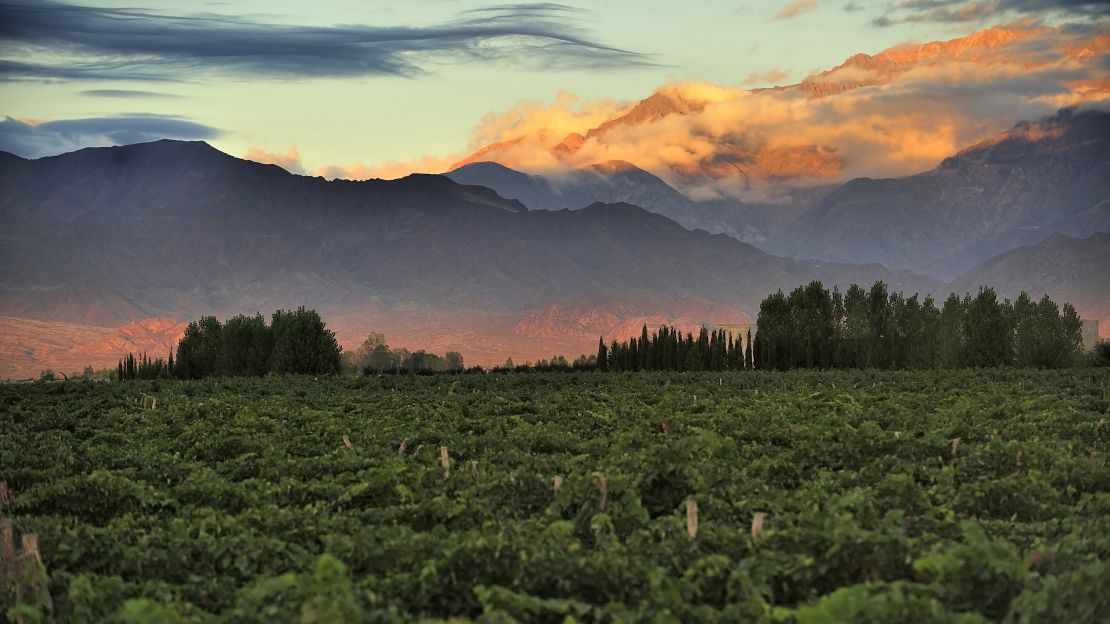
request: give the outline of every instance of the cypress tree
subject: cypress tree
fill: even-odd
[[[750,327],[747,331],[744,359],[745,361],[744,366],[745,370],[754,370],[754,365],[751,328]]]

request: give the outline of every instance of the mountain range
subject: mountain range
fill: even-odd
[[[616,203],[629,203],[666,217],[690,229],[700,229],[712,233],[722,233],[751,244],[760,245],[775,235],[823,196],[827,188],[796,190],[792,204],[751,204],[724,197],[697,201],[686,196],[657,176],[624,161],[610,161],[568,171],[556,177],[524,173],[494,162],[480,161],[466,164],[442,174],[461,184],[485,186],[494,190],[503,197],[519,200],[531,210],[578,209],[595,202]]]
[[[1085,318],[1100,319],[1100,331],[1103,336],[1110,336],[1110,233],[1102,232],[1079,238],[1057,233],[1033,245],[1022,246],[1006,252],[983,263],[964,274],[949,284],[950,291],[958,293],[974,293],[981,284],[991,285],[1001,295],[1012,299],[1024,290],[1035,296],[1047,294],[1058,303],[1071,302]]]
[[[1006,297],[1023,290],[1073,302],[1085,316],[1110,320],[1110,234],[1109,214],[1110,113],[1063,111],[1053,118],[1025,124],[946,159],[934,170],[899,180],[856,179],[799,208],[793,221],[729,200],[693,201],[659,178],[626,162],[606,162],[556,178],[527,174],[493,163],[473,162],[446,174],[358,182],[293,175],[277,167],[233,158],[201,142],[160,141],[115,148],[95,148],[33,161],[0,152],[0,216],[8,227],[0,236],[0,315],[4,315],[3,375],[21,376],[47,361],[100,363],[126,348],[164,350],[174,343],[184,321],[205,314],[229,315],[305,305],[321,310],[348,347],[374,329],[411,348],[464,351],[479,363],[591,351],[597,336],[624,336],[644,324],[674,323],[682,327],[751,321],[764,295],[816,279],[841,286],[884,279],[898,290],[944,295],[992,284]],[[148,319],[168,319],[136,332]],[[786,256],[769,254],[741,238]]]
[[[186,321],[207,313],[223,316],[304,305],[319,309],[349,348],[370,330],[383,331],[399,345],[459,351],[481,363],[592,351],[598,335],[641,318],[671,323],[689,314],[657,302],[687,297],[709,302],[702,309],[734,319],[754,317],[763,295],[817,278],[828,284],[867,283],[882,279],[906,291],[933,291],[940,282],[925,276],[868,265],[796,260],[774,256],[729,236],[691,229],[627,203],[595,203],[578,210],[531,210],[484,187],[459,184],[441,175],[414,175],[398,180],[357,182],[292,175],[280,168],[230,157],[201,142],[160,141],[122,147],[94,148],[34,161],[0,154],[0,217],[7,226],[0,247],[0,315],[104,328],[160,316]],[[589,315],[581,303],[591,296],[616,298],[627,303],[622,317],[608,306],[597,315],[607,321],[589,326],[590,335],[545,330],[538,318],[555,327],[567,320],[550,315],[553,306],[566,306],[577,319]],[[692,324],[721,322],[715,318],[685,318]]]
[[[1110,230],[1110,113],[1094,110],[1079,112],[1065,109],[1052,118],[1019,124],[1006,133],[987,140],[944,160],[934,170],[901,179],[855,179],[830,193],[819,204],[777,234],[767,247],[786,255],[852,262],[878,262],[885,266],[922,272],[949,280],[993,256],[1019,246],[1035,243],[1056,232],[1080,236]]]
[[[596,200],[630,202],[691,228],[726,234],[783,256],[855,263],[876,263],[951,280],[994,255],[1039,241],[1056,232],[1079,236],[1110,230],[1110,112],[1064,109],[1054,116],[1039,121],[1019,123],[1013,128],[943,160],[935,169],[913,176],[891,179],[854,179],[841,186],[796,189],[792,204],[750,205],[728,197],[696,202],[654,175],[627,163],[608,163],[571,171],[558,178],[526,174],[489,161],[468,164],[445,174],[458,182],[487,186],[534,209],[578,208]]]

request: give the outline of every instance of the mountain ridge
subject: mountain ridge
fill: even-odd
[[[856,178],[833,191],[768,245],[772,251],[796,257],[816,257],[845,262],[878,262],[888,267],[913,270],[951,279],[988,258],[1018,246],[1033,243],[1057,230],[1074,235],[1110,230],[1110,111],[1064,109],[1053,117],[1018,124],[1005,133],[979,143],[943,160],[935,169],[903,178]]]
[[[870,265],[801,261],[773,256],[728,236],[686,229],[671,220],[627,203],[593,203],[579,210],[533,211],[482,186],[462,185],[439,175],[416,175],[393,181],[328,181],[236,159],[205,146],[170,143],[93,149],[37,161],[0,159],[0,216],[8,225],[0,258],[0,315],[110,327],[158,315],[186,321],[207,314],[265,313],[304,304],[319,310],[349,343],[371,329],[384,330],[398,343],[474,353],[481,363],[497,363],[508,355],[548,357],[555,351],[593,350],[584,339],[518,335],[511,330],[526,316],[592,292],[634,297],[646,292],[660,298],[692,296],[752,316],[765,293],[813,279],[842,284],[884,279],[901,288],[925,292],[937,285],[931,278]],[[179,160],[165,153],[178,149],[185,152]]]

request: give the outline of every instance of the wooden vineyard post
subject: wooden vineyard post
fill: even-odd
[[[397,454],[399,458],[404,457],[407,446],[408,440],[406,436],[401,442],[398,448],[398,452]]]
[[[16,557],[14,545],[14,531],[10,520],[6,519],[0,520],[0,579],[6,587],[7,582],[15,563]]]
[[[44,608],[47,613],[53,612],[53,605],[46,583],[45,569],[39,549],[37,534],[31,533],[22,535],[20,552],[16,553],[14,541],[14,528],[9,519],[3,518],[0,522],[0,593],[14,594],[15,605],[33,605]],[[25,618],[17,617],[16,622],[26,622]]]
[[[33,558],[41,564],[41,556],[39,551],[37,535],[32,533],[22,535],[21,543],[24,558]]]
[[[598,487],[599,493],[598,506],[598,510],[603,512],[606,507],[608,495],[608,489],[607,480],[604,475],[598,475]]]
[[[151,410],[155,410],[157,405],[157,399],[156,397],[152,398],[151,409]]]
[[[343,435],[342,437],[342,441],[344,445],[347,449],[351,449],[352,445],[347,435]]]
[[[960,443],[961,438],[955,438],[952,440],[951,451],[951,465],[955,468],[957,457],[958,451]]]
[[[753,541],[758,542],[762,540],[764,531],[764,524],[765,512],[754,512],[751,528],[751,534]]]
[[[471,460],[470,465],[471,471],[476,483],[479,481],[480,474],[478,469],[479,463],[477,460]]]
[[[40,553],[36,534],[31,533],[22,535],[22,555],[17,562],[16,597],[16,603],[31,603],[44,607],[48,613],[53,610],[52,600],[46,585],[45,570]],[[23,623],[23,618],[18,618],[17,622]]]
[[[696,538],[698,530],[698,506],[695,500],[690,499],[686,501],[686,522],[688,535],[692,539]]]
[[[449,476],[449,464],[450,462],[449,457],[448,450],[446,446],[441,446],[439,450],[440,458],[440,463],[444,470],[444,476],[447,477]]]
[[[564,482],[564,477],[561,475],[555,475],[553,479],[553,492],[559,492]]]

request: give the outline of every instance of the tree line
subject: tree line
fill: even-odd
[[[710,331],[703,326],[696,339],[691,332],[684,333],[671,326],[662,326],[650,334],[645,324],[639,338],[632,338],[623,342],[613,341],[607,346],[603,339],[599,339],[596,369],[603,371],[702,371],[748,370],[753,369],[753,355],[750,330],[746,338],[722,330]]]
[[[597,368],[603,371],[670,370],[676,371],[785,370],[800,368],[850,368],[917,369],[1014,366],[1023,367],[1058,368],[1072,365],[1081,350],[1081,322],[1073,306],[1067,303],[1061,308],[1046,295],[1036,302],[1023,292],[1013,302],[999,298],[993,289],[983,286],[975,296],[950,294],[939,309],[932,297],[891,292],[886,284],[878,281],[868,290],[853,284],[842,294],[835,286],[831,291],[816,280],[785,295],[781,290],[761,300],[755,335],[735,336],[723,330],[711,331],[703,327],[696,338],[665,325],[651,334],[645,325],[640,337],[608,344],[599,338]]]
[[[188,325],[176,348],[176,360],[172,351],[166,359],[150,359],[145,353],[137,359],[131,354],[120,360],[116,370],[118,380],[167,378],[196,379],[212,376],[261,376],[271,373],[330,374],[340,371],[340,349],[333,332],[327,329],[318,312],[301,307],[295,310],[280,310],[273,312],[269,325],[259,313],[254,316],[238,315],[221,323],[215,316],[206,316]]]
[[[1061,308],[1046,295],[1036,302],[1023,292],[1012,302],[984,286],[975,296],[950,294],[939,309],[931,296],[905,296],[879,281],[866,290],[854,283],[842,294],[836,286],[829,290],[816,280],[785,294],[780,290],[761,300],[755,334],[750,330],[743,336],[702,327],[697,335],[664,325],[650,332],[645,324],[639,337],[607,343],[599,338],[597,356],[582,356],[570,363],[563,356],[515,366],[511,359],[491,372],[669,371],[786,370],[797,368],[855,368],[910,369],[1010,366],[1056,368],[1072,365],[1081,350],[1081,323],[1074,307],[1067,303]],[[199,378],[211,376],[259,376],[271,373],[331,374],[343,371],[366,374],[487,372],[480,367],[464,368],[462,354],[452,351],[444,355],[389,347],[383,334],[372,332],[357,350],[343,352],[317,312],[303,308],[275,311],[269,324],[261,315],[232,317],[221,323],[212,315],[189,324],[174,353],[164,359],[130,355],[118,361],[117,379]],[[1100,359],[1110,362],[1110,349],[1105,345]]]
[[[442,356],[422,350],[413,352],[403,348],[390,348],[383,333],[371,332],[357,350],[343,352],[341,357],[342,369],[347,372],[367,374],[399,373],[403,372],[420,373],[464,373],[464,358],[459,352],[451,351]]]
[[[171,350],[166,360],[160,358],[152,359],[144,352],[137,358],[131,353],[118,361],[116,376],[118,380],[155,379],[170,378],[174,376],[174,357]],[[85,378],[92,378],[93,372],[90,367],[86,367]]]
[[[842,295],[835,286],[831,291],[816,280],[787,294],[779,291],[761,301],[753,350],[756,366],[763,369],[838,368],[922,369],[1007,366],[1057,368],[1071,365],[1081,348],[1081,322],[1073,306],[1065,303],[1062,309],[1046,295],[1035,302],[1024,292],[1012,302],[999,298],[993,289],[983,286],[975,296],[950,294],[939,309],[932,297],[906,296],[899,292],[891,292],[886,284],[878,281],[868,290],[852,284]]]

